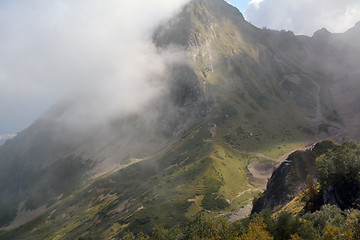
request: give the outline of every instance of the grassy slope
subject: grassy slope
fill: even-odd
[[[241,20],[239,13],[237,22],[233,22],[226,18],[217,18],[217,9],[211,11],[212,7],[209,2],[195,1],[193,7],[188,10],[191,14],[195,26],[193,31],[197,33],[198,42],[191,44],[189,54],[194,60],[195,69],[199,79],[203,79],[204,92],[207,96],[215,101],[216,111],[214,122],[218,127],[218,136],[238,149],[260,152],[265,152],[273,157],[278,157],[294,147],[317,131],[317,126],[305,120],[306,115],[313,115],[313,106],[299,106],[280,85],[284,72],[281,66],[274,61],[275,51],[274,43],[262,31]],[[210,19],[209,23],[203,23],[200,19]],[[280,148],[284,151],[273,151]]]
[[[233,22],[226,18],[219,18],[217,13],[207,2],[195,0],[186,10],[192,19],[192,28],[189,41],[188,55],[193,61],[194,68],[208,102],[213,103],[212,116],[189,131],[175,144],[161,154],[153,158],[110,173],[94,180],[86,186],[79,189],[55,206],[51,207],[43,216],[11,232],[3,233],[3,237],[12,238],[43,239],[57,239],[90,236],[96,238],[108,238],[121,233],[128,229],[135,232],[140,231],[150,232],[154,225],[161,224],[168,226],[184,223],[200,212],[212,216],[226,215],[238,209],[239,205],[245,205],[257,192],[256,187],[248,183],[246,166],[252,161],[259,161],[258,157],[240,152],[244,151],[263,153],[271,157],[276,158],[296,147],[317,132],[316,124],[306,121],[305,117],[314,113],[314,109],[308,105],[299,105],[280,84],[285,70],[274,60],[275,52],[274,42],[261,31],[243,21]],[[292,62],[292,68],[301,71],[295,58]],[[241,194],[248,189],[256,189]]]
[[[164,223],[168,226],[184,223],[198,212],[204,212],[212,216],[220,214],[230,213],[245,201],[251,198],[252,194],[239,198],[235,198],[238,194],[252,187],[248,184],[246,166],[252,160],[247,156],[239,153],[222,143],[218,143],[212,138],[207,122],[194,129],[178,143],[163,155],[157,158],[138,163],[99,178],[87,186],[77,191],[57,205],[48,210],[47,214],[4,236],[5,237],[17,237],[33,239],[50,239],[73,238],[86,235],[98,238],[105,238],[118,233],[127,228],[135,232],[140,229],[149,233],[154,225]],[[216,208],[216,201],[212,210],[204,211],[201,200],[207,195],[217,197],[222,196],[226,199],[232,200],[230,206],[222,210]]]
[[[149,128],[138,119],[134,118],[118,123],[114,123],[110,131],[110,127],[97,127],[82,135],[80,131],[70,130],[53,120],[43,117],[21,133],[14,139],[8,142],[0,148],[0,205],[0,226],[5,226],[13,221],[19,211],[35,210],[42,206],[50,206],[59,200],[59,196],[66,197],[79,187],[87,183],[90,177],[102,172],[112,169],[111,166],[125,164],[133,159],[141,159],[155,152],[169,144],[174,139],[158,131]]]

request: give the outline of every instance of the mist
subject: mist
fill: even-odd
[[[152,42],[153,29],[162,22],[178,12],[188,0],[176,0],[132,1],[60,0],[50,1],[42,0],[36,1],[16,0],[14,1],[1,1],[0,6],[0,83],[1,88],[0,101],[0,133],[20,131],[32,122],[53,105],[61,100],[70,101],[72,106],[60,116],[61,120],[77,125],[86,122],[97,122],[123,114],[142,111],[151,102],[167,87],[163,79],[167,72],[166,63],[180,57],[178,50],[158,50]]]

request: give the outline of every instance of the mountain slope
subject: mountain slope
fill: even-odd
[[[179,15],[164,23],[156,29],[153,39],[159,49],[176,48],[185,52],[189,62],[169,64],[169,90],[143,114],[136,114],[93,126],[90,131],[73,131],[57,121],[65,109],[71,108],[71,102],[57,105],[32,126],[0,148],[1,181],[0,192],[7,196],[1,203],[1,225],[6,226],[15,218],[16,214],[43,207],[43,215],[21,227],[9,232],[3,231],[3,236],[15,238],[74,238],[82,236],[105,238],[122,234],[126,230],[150,232],[154,225],[164,223],[168,226],[186,222],[199,212],[212,216],[228,215],[247,205],[254,196],[263,188],[268,174],[263,174],[261,169],[270,172],[286,153],[298,147],[307,140],[314,141],[331,135],[343,138],[343,124],[346,114],[338,111],[345,103],[338,99],[336,94],[338,79],[342,76],[340,71],[334,78],[330,65],[342,60],[347,62],[346,54],[331,44],[323,44],[320,39],[295,36],[291,33],[259,29],[246,22],[240,12],[222,0],[192,0]],[[260,166],[257,173],[248,170],[250,162]],[[345,79],[355,84],[356,74]],[[65,171],[65,175],[53,175],[59,169]],[[329,59],[326,64],[318,59]],[[68,173],[75,178],[66,178]],[[73,172],[63,170],[70,168]]]

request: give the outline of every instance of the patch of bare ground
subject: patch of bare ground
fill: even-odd
[[[252,203],[251,201],[245,206],[241,206],[238,211],[229,216],[229,220],[230,222],[234,222],[238,220],[243,219],[249,216],[252,210]]]
[[[250,163],[247,167],[249,171],[248,181],[252,184],[260,186],[261,188],[265,188],[268,180],[271,176],[273,172],[276,168],[276,163],[274,162],[267,162],[255,161],[251,163]]]

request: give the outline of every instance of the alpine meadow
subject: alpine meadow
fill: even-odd
[[[323,27],[311,36],[296,35],[291,31],[256,27],[246,20],[240,11],[224,0],[154,1],[151,5],[145,1],[74,1],[72,9],[68,0],[45,3],[47,12],[29,23],[31,33],[19,33],[19,38],[29,36],[27,43],[33,50],[8,53],[4,50],[7,61],[0,64],[0,84],[3,75],[16,79],[52,79],[46,87],[54,90],[50,106],[36,121],[0,146],[0,239],[236,239],[360,239],[360,142],[360,43],[360,22],[343,33],[332,33]],[[11,62],[24,67],[24,71],[5,72]],[[37,4],[28,2],[26,6],[37,12]],[[14,31],[23,23],[13,23]],[[23,17],[33,15],[24,10]],[[46,37],[39,35],[46,28]],[[10,40],[6,46],[16,46]]]

